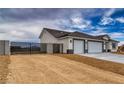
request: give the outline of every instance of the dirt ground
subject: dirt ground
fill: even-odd
[[[109,61],[102,60],[94,58],[77,55],[71,54],[63,54],[65,55],[61,54],[57,54],[56,56],[58,56],[72,60],[76,61],[77,62],[83,63],[97,68],[104,70],[109,71],[120,74],[120,75],[124,75],[124,64],[120,63],[117,63]]]
[[[0,83],[6,83],[7,77],[7,76],[9,72],[8,66],[10,62],[10,57],[8,56],[0,56]]]
[[[52,55],[48,55],[42,54],[44,55],[15,55],[11,56],[11,63],[8,68],[9,70],[9,74],[8,74],[6,83],[26,83],[31,83],[35,84],[40,83],[51,84],[60,84],[75,83],[73,84],[80,83],[124,83],[124,76],[116,73],[98,68],[81,62],[74,61],[74,60],[58,56]]]

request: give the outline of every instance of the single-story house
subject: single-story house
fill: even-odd
[[[110,38],[108,35],[102,35],[96,36],[88,35],[88,34],[76,31],[77,32],[70,32],[57,30],[55,29],[43,28],[43,29],[39,37],[40,38],[40,42],[43,43],[47,43],[47,47],[46,49],[47,53],[72,53],[76,54],[87,53],[94,53],[111,52],[116,52],[118,47],[118,44],[119,42]]]

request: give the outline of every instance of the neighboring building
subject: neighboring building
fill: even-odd
[[[46,48],[46,52],[49,53],[73,53],[77,54],[86,53],[94,53],[111,52],[116,52],[118,47],[118,41],[114,40],[113,40],[107,35],[103,35],[95,36],[89,35],[85,33],[79,32],[67,32],[53,29],[45,28],[44,28],[41,33],[39,37],[41,42],[42,43],[43,43],[47,44]],[[41,47],[43,47],[42,45]]]
[[[118,52],[124,52],[124,45],[122,45],[118,47]]]
[[[10,55],[10,48],[9,41],[7,40],[0,40],[0,55]]]

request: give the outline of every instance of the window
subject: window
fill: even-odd
[[[116,49],[116,43],[112,43],[112,49]]]

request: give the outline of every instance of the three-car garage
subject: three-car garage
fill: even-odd
[[[80,54],[84,53],[84,41],[82,40],[74,40],[74,54]]]
[[[102,53],[103,49],[103,43],[99,41],[89,41],[85,42],[84,40],[74,40],[73,44],[74,42],[73,46],[74,52],[74,54],[78,54],[89,53]],[[86,46],[86,44],[87,44],[87,45]]]
[[[103,47],[102,42],[100,42],[88,41],[88,53],[101,53],[103,49],[103,48],[102,45]]]

